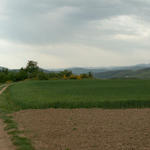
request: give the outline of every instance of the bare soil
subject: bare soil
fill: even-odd
[[[150,150],[150,109],[136,109],[114,110],[92,109],[48,109],[46,110],[27,110],[18,112],[14,114],[14,118],[19,124],[19,128],[26,130],[25,135],[32,140],[34,145],[37,150]]]

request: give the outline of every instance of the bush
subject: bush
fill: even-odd
[[[48,74],[44,73],[45,72],[40,72],[39,74],[38,72],[37,79],[42,80],[48,80]]]

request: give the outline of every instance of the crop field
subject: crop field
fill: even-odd
[[[117,79],[113,80],[58,80],[38,81],[36,80],[14,83],[8,87],[6,91],[0,96],[0,116],[6,124],[5,130],[10,134],[13,144],[17,146],[18,149],[23,150],[47,150],[51,149],[60,150],[97,150],[101,149],[106,150],[134,149],[132,150],[150,149],[150,137],[148,133],[150,132],[149,126],[150,122],[150,80],[122,80]],[[136,108],[134,109],[113,109],[115,108]],[[136,109],[138,108],[146,108],[144,109]],[[98,109],[100,108],[107,108],[105,109]],[[24,137],[21,136],[23,132]],[[71,108],[77,108],[75,109],[69,109]],[[91,108],[93,109],[86,109]]]
[[[8,103],[13,103],[14,106],[19,109],[27,109],[32,108],[36,109],[47,108],[91,108],[95,107],[100,108],[137,108],[150,107],[150,80],[54,80],[48,81],[28,81],[17,83],[9,87],[6,93]]]

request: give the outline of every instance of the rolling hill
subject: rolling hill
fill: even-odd
[[[119,70],[124,71],[122,70],[126,71],[130,70],[134,71],[147,68],[150,68],[150,64],[137,64],[139,65],[127,66],[120,66],[104,67],[84,67],[86,68],[82,67],[75,67],[71,68],[55,69],[49,69],[47,70],[57,72],[67,69],[65,70],[69,70],[73,72],[73,74],[79,74],[91,72],[95,75],[95,74],[105,72],[112,71],[110,72],[115,71],[121,71]]]
[[[150,68],[143,68],[145,69],[131,70],[122,70],[108,71],[104,72],[96,73],[93,75],[97,78],[104,79],[119,78],[134,78],[145,79],[149,79],[150,77]]]

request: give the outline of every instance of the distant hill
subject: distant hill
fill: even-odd
[[[97,78],[104,79],[119,78],[133,78],[146,79],[150,79],[150,68],[143,68],[145,69],[131,70],[124,70],[108,71],[99,73],[95,73],[95,77]]]
[[[108,71],[112,71],[123,70],[137,70],[146,68],[150,68],[150,64],[138,64],[140,65],[128,66],[121,66],[117,67],[119,66],[113,67],[94,67],[96,68],[92,67],[94,68],[90,67],[92,68],[84,67],[86,68],[78,67],[69,68],[57,69],[49,69],[46,71],[50,71],[57,72],[67,69],[65,70],[69,70],[71,71],[75,74],[79,74],[91,72],[94,74]]]
[[[74,74],[78,74],[89,73],[90,72],[95,73],[107,71],[107,69],[105,68],[68,68],[67,70],[73,71],[71,72]]]
[[[95,74],[109,71],[113,71],[124,70],[138,70],[148,68],[150,68],[150,64],[138,64],[140,65],[128,66],[121,66],[117,67],[119,66],[113,67],[104,67],[90,68],[82,68],[78,67],[74,68],[67,68],[67,70],[71,70],[74,74],[78,74],[92,72],[95,76]]]
[[[92,72],[94,73],[98,72],[96,73],[100,72],[109,71],[107,69],[103,68],[87,68],[76,67],[72,68],[65,68],[61,69],[63,68],[59,69],[48,69],[49,72],[57,72],[61,71],[66,70],[72,71],[73,74],[80,74]]]

